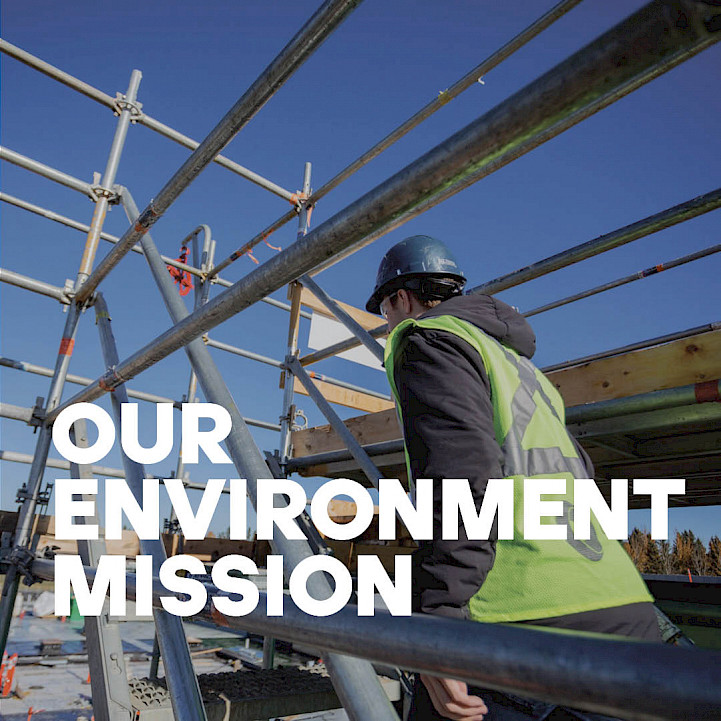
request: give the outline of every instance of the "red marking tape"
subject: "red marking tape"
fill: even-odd
[[[114,391],[114,387],[112,387],[106,383],[104,379],[101,378],[98,382],[98,386],[103,390],[107,392],[112,392]]]
[[[721,402],[721,396],[719,393],[719,384],[717,380],[709,381],[695,384],[694,390],[697,403],[716,402]]]
[[[71,338],[65,337],[61,339],[59,354],[68,356],[72,355],[75,341]]]

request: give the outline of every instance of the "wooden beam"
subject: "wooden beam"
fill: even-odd
[[[297,348],[297,342],[299,331],[299,326],[301,306],[301,295],[302,287],[296,280],[288,285],[288,299],[291,300],[291,308],[289,316],[289,326],[287,344],[287,348],[292,349]],[[279,388],[284,389],[286,380],[288,375],[288,371],[281,371],[280,377]]]
[[[378,327],[384,323],[383,319],[378,316],[374,315],[350,305],[336,300],[336,303],[344,310],[366,330],[371,330]],[[329,318],[337,320],[321,301],[317,299],[309,289],[303,287],[301,292],[300,303],[304,306],[319,314]]]
[[[394,408],[393,402],[364,393],[337,386],[321,380],[313,380],[315,384],[323,395],[329,402],[369,413],[374,413]],[[307,396],[308,393],[298,379],[294,377],[294,392]],[[299,432],[294,432],[293,437]]]
[[[548,377],[560,391],[567,406],[589,403],[691,384],[721,377],[721,331],[717,330],[610,358],[594,361],[578,366],[549,373]],[[402,437],[395,409],[357,417],[344,422],[362,445],[398,439]],[[293,457],[303,457],[345,448],[329,425],[293,432]]]
[[[609,358],[592,361],[582,365],[552,372],[546,375],[560,392],[567,407],[611,399],[619,398],[721,378],[721,330],[715,330],[687,338]]]
[[[397,415],[393,407],[370,415],[360,416],[348,419],[344,422],[356,439],[363,445],[403,438],[398,422]],[[330,425],[325,425],[292,432],[293,457],[297,458],[340,449],[345,447],[333,430]]]

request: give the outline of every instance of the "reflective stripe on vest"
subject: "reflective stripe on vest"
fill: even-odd
[[[386,347],[386,369],[403,429],[402,408],[394,376],[395,363],[402,353],[404,337],[415,328],[448,332],[464,340],[480,354],[490,383],[495,437],[503,453],[503,476],[514,480],[514,540],[497,542],[494,566],[468,605],[471,618],[478,621],[499,622],[538,619],[653,600],[630,559],[619,543],[606,537],[596,520],[592,518],[590,540],[575,539],[573,533],[573,478],[586,478],[588,472],[566,428],[563,402],[557,390],[532,363],[471,324],[452,316],[440,316],[432,318],[402,321],[389,336]],[[564,478],[567,484],[567,494],[552,497],[562,502],[563,516],[546,518],[546,522],[566,524],[568,530],[566,540],[532,540],[524,536],[524,478]],[[406,449],[409,484],[412,480],[410,460]]]
[[[536,369],[527,358],[513,354],[495,339],[489,336],[489,340],[496,344],[501,350],[509,363],[516,367],[520,382],[511,402],[513,422],[501,444],[504,460],[503,472],[505,477],[516,476],[529,477],[564,471],[568,471],[574,478],[584,478],[589,474],[580,458],[565,456],[559,446],[526,449],[522,448],[522,440],[530,422],[538,407],[533,398],[533,394],[537,392],[548,409],[560,423],[564,423],[536,375]]]

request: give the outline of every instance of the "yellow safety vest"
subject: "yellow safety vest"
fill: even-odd
[[[573,539],[573,478],[587,478],[588,473],[566,428],[563,399],[552,384],[529,360],[499,342],[472,324],[451,315],[402,321],[389,336],[385,352],[386,370],[403,428],[402,410],[394,377],[394,363],[401,353],[407,333],[415,328],[447,331],[463,339],[480,354],[490,383],[495,436],[503,454],[503,476],[514,480],[514,540],[497,540],[495,564],[480,589],[470,600],[469,609],[472,620],[488,622],[507,622],[545,618],[653,600],[631,560],[618,541],[608,539],[592,515],[590,540]],[[523,530],[523,483],[526,478],[565,478],[567,494],[543,496],[547,500],[563,501],[564,515],[559,521],[568,525],[568,538],[564,540],[525,540]],[[410,464],[406,448],[409,480],[412,484]],[[555,517],[546,517],[542,522],[555,523]]]

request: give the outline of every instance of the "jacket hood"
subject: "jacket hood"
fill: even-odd
[[[511,348],[523,356],[530,358],[534,355],[536,348],[535,333],[524,317],[506,303],[492,296],[481,294],[454,296],[439,304],[422,315],[423,318],[451,315],[474,325],[503,344]]]

